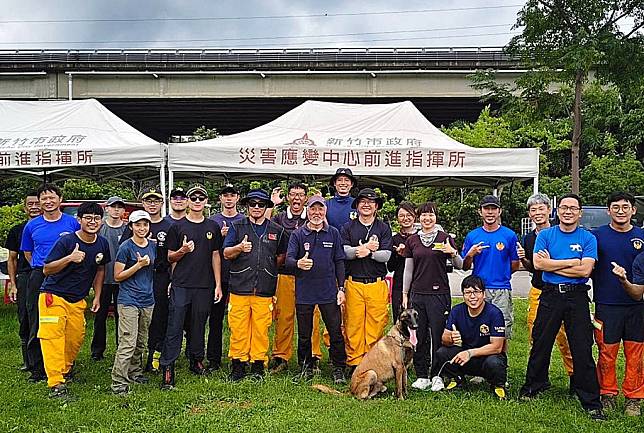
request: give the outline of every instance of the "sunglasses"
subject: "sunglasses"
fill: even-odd
[[[204,201],[208,198],[206,196],[200,195],[192,195],[188,198],[193,202],[199,202]]]
[[[182,201],[187,200],[187,197],[182,195],[176,195],[171,197],[171,200],[176,201]]]
[[[262,201],[249,201],[248,203],[248,207],[251,208],[256,208],[254,207],[260,208],[264,208],[266,207],[266,203]]]

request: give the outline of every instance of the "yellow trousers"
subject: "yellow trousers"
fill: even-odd
[[[228,323],[230,330],[229,358],[245,361],[268,361],[267,353],[269,348],[269,329],[271,324],[273,305],[271,297],[247,296],[236,295],[231,293],[229,297],[228,312]]]
[[[572,357],[565,331],[564,325],[562,324],[556,337],[556,341],[560,351],[563,363],[568,375],[572,377],[573,371],[573,366]],[[529,343],[532,345],[532,331],[537,312],[541,290],[531,286],[528,297],[529,303],[527,319]]]
[[[354,281],[350,278],[345,282],[346,294],[346,317],[345,329],[348,342],[347,348],[347,364],[351,366],[358,365],[364,356],[383,335],[388,321],[388,284],[383,280],[377,282],[366,284]]]
[[[272,356],[281,358],[288,361],[291,357],[293,352],[293,340],[295,332],[296,313],[295,302],[295,277],[291,275],[278,274],[275,305],[274,313],[275,327]],[[313,356],[320,358],[322,357],[320,331],[320,312],[316,305],[313,320],[313,331],[311,340]]]
[[[51,294],[39,293],[39,324],[38,337],[40,341],[45,370],[47,375],[49,388],[66,382],[63,375],[69,372],[81,348],[85,333],[85,319],[84,314],[86,307],[85,299],[75,303],[71,303],[60,297]],[[50,301],[48,305],[47,297]]]

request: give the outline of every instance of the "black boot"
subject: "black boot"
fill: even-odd
[[[206,374],[206,370],[204,366],[202,361],[198,360],[191,360],[189,369],[193,374],[198,375],[204,375]]]
[[[263,379],[264,375],[264,361],[253,361],[251,365],[251,367],[250,371],[253,378],[254,379]]]
[[[162,378],[161,385],[161,389],[165,390],[169,390],[174,388],[175,384],[175,371],[174,364],[166,366],[161,366]]]
[[[235,382],[244,379],[246,375],[246,369],[247,363],[243,362],[238,359],[232,359],[231,364],[231,372],[229,377],[231,381]]]
[[[29,370],[29,366],[27,356],[27,342],[22,342],[21,344],[22,354],[23,364],[20,368],[21,371],[25,371]]]

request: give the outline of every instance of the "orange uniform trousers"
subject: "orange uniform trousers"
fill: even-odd
[[[64,375],[69,372],[81,348],[85,334],[85,318],[86,300],[73,303],[69,302],[63,298],[52,294],[39,293],[39,325],[38,336],[40,340],[48,386],[52,387],[65,383]]]
[[[360,363],[365,354],[370,350],[383,335],[389,318],[388,309],[388,298],[389,290],[386,281],[382,280],[372,283],[363,283],[355,281],[350,277],[345,283],[346,304],[345,317],[346,321],[345,326],[347,344],[347,365],[356,366]]]

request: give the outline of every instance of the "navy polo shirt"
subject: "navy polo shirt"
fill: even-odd
[[[367,226],[362,223],[359,219],[352,220],[343,226],[341,233],[343,244],[352,247],[357,247],[361,240],[364,245],[373,235],[377,236],[379,243],[379,250],[391,250],[392,246],[392,232],[390,226],[381,220],[376,218],[372,224]],[[363,258],[358,258],[346,261],[347,274],[352,277],[361,278],[375,278],[379,277],[384,278],[387,274],[387,270],[386,263],[381,263],[376,261],[370,256]]]
[[[345,256],[341,237],[339,231],[333,227],[326,224],[320,231],[311,230],[305,225],[295,230],[291,235],[289,240],[286,261],[286,267],[295,272],[296,304],[321,304],[336,303],[337,288],[344,285],[345,274],[344,263]],[[307,271],[297,268],[297,260],[301,259],[308,250],[309,256],[313,261],[313,267]]]

